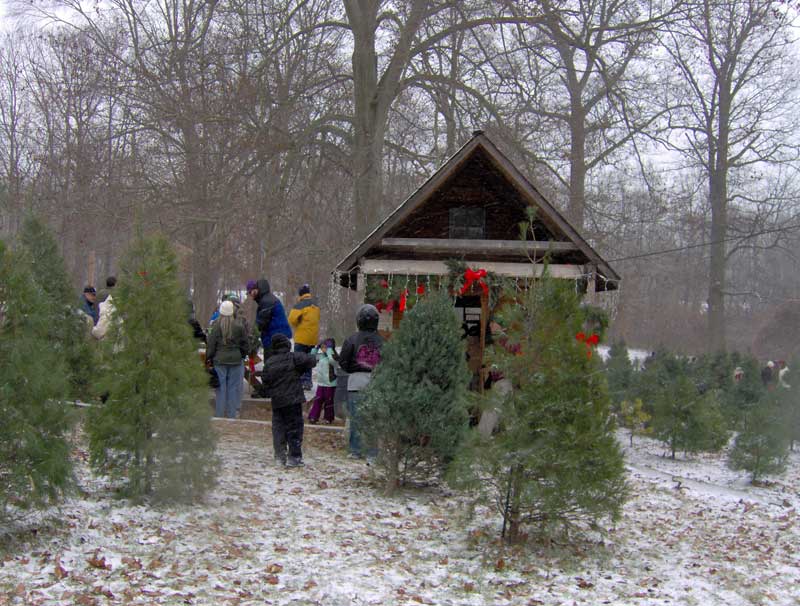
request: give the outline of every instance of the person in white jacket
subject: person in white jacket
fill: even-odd
[[[111,325],[115,309],[112,296],[109,294],[105,300],[99,305],[99,317],[97,323],[92,329],[92,336],[99,340],[104,339]]]

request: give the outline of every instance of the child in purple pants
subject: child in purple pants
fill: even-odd
[[[308,417],[309,423],[314,424],[319,422],[320,414],[324,409],[324,421],[330,425],[334,420],[334,397],[336,386],[334,363],[336,358],[335,341],[328,338],[310,353],[317,355],[316,377],[317,385],[316,393]]]

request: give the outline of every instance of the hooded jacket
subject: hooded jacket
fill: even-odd
[[[273,335],[278,334],[282,334],[291,340],[292,334],[283,305],[277,297],[271,293],[270,285],[267,279],[261,279],[256,282],[259,293],[257,300],[258,308],[256,314],[256,323],[264,342],[265,347],[269,344]]]
[[[342,347],[340,358],[340,364],[343,370],[350,373],[347,384],[347,391],[360,391],[369,383],[372,371],[380,360],[380,354],[383,343],[383,339],[377,332],[379,320],[379,313],[373,305],[365,304],[360,307],[356,316],[358,331],[346,339]]]
[[[296,343],[313,347],[319,342],[319,331],[320,309],[316,300],[309,292],[301,296],[289,313],[288,321],[294,332],[294,341]]]
[[[282,408],[305,402],[305,396],[302,385],[301,378],[302,374],[316,365],[316,356],[300,352],[292,352],[290,340],[284,335],[276,334],[271,341],[271,354],[266,357],[262,378],[267,394],[271,399],[273,409]]]

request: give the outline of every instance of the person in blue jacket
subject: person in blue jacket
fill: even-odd
[[[285,310],[280,300],[271,292],[269,283],[267,279],[263,278],[256,282],[254,287],[248,289],[248,295],[257,302],[256,324],[260,332],[261,340],[264,350],[265,358],[271,349],[271,340],[274,335],[281,334],[291,339],[292,333]]]

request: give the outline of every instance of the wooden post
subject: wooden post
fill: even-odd
[[[95,286],[96,260],[96,254],[94,249],[89,251],[88,259],[87,276],[87,284],[90,285]]]
[[[595,304],[597,299],[596,292],[596,273],[597,269],[595,265],[588,266],[587,291],[585,296],[585,300],[588,304],[593,305]]]
[[[488,370],[485,367],[485,358],[486,336],[487,329],[489,308],[488,303],[488,295],[482,292],[481,294],[480,335],[480,358],[481,362],[479,376],[479,393],[483,393]]]

